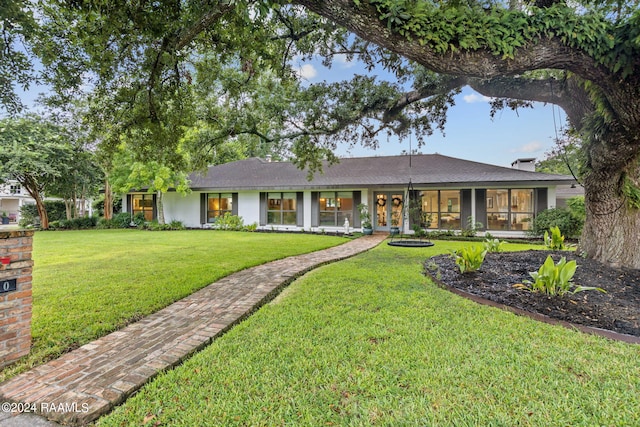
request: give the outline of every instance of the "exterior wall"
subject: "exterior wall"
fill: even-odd
[[[9,232],[0,232],[0,258],[4,260],[0,265],[0,290],[4,291],[0,295],[0,368],[29,353],[31,342],[32,286],[32,270],[33,262],[31,258],[33,231],[11,231]],[[15,290],[8,290],[15,279]],[[6,260],[11,262],[5,264]]]
[[[198,191],[184,196],[174,192],[165,194],[164,199],[165,217],[167,221],[180,220],[189,228],[201,228],[201,194],[219,191]],[[303,226],[287,225],[268,225],[258,226],[258,229],[298,231],[306,230],[315,231],[340,232],[344,231],[344,225],[312,227],[312,192],[317,190],[305,190],[303,194]],[[260,191],[224,191],[238,193],[237,209],[245,224],[260,223]],[[445,187],[447,188],[428,188],[434,190],[438,189],[455,190],[470,190],[470,197],[466,198],[471,201],[471,206],[464,209],[466,216],[469,211],[475,222],[484,216],[480,205],[484,206],[477,193],[479,191],[486,191],[487,187],[461,188]],[[370,211],[375,212],[374,197],[377,190],[373,189],[358,189],[361,193],[361,202],[371,206]],[[509,237],[524,236],[526,232],[517,230],[489,230],[490,234],[500,237]],[[556,201],[555,187],[547,187],[547,208],[555,207]],[[406,192],[406,188],[385,189],[380,192]],[[408,219],[405,215],[404,230],[407,234],[411,232]],[[532,188],[526,186],[518,186],[498,187],[515,190],[522,188]],[[416,186],[416,192],[426,189]],[[466,218],[461,218],[461,223],[466,224]],[[375,214],[371,216],[375,226]],[[345,191],[357,191],[352,189],[345,189]],[[354,230],[352,222],[349,229]],[[123,203],[124,210],[127,204]]]
[[[195,228],[201,227],[200,210],[200,192],[193,192],[186,195],[182,195],[176,192],[170,192],[163,195],[163,200],[165,220],[167,222],[174,220],[182,221],[186,227]]]

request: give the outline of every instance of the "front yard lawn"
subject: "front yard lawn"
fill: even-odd
[[[380,247],[356,257],[319,268],[296,281],[277,298],[175,370],[164,373],[111,414],[99,419],[99,426],[150,425],[208,425],[393,426],[435,425],[446,426],[640,425],[640,346],[616,342],[543,323],[468,301],[434,285],[422,273],[422,264],[427,257],[466,245],[462,242],[438,242],[430,249]],[[510,250],[530,248],[523,245],[505,245]]]
[[[33,339],[31,355],[0,373],[0,381],[109,333],[162,308],[231,273],[269,261],[329,247],[345,242],[344,238],[303,234],[249,233],[200,230],[153,232],[134,230],[97,230],[91,231],[39,232],[34,235],[33,309],[32,330]]]

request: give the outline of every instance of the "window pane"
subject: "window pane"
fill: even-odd
[[[508,213],[499,213],[495,212],[493,213],[488,213],[487,218],[487,229],[492,230],[508,230]]]
[[[511,191],[512,207],[512,212],[522,212],[533,213],[533,189],[515,189]]]
[[[286,211],[294,211],[296,210],[296,206],[297,198],[296,193],[283,193],[282,200],[282,209]]]
[[[509,212],[509,191],[505,189],[500,189],[498,190],[487,190],[487,212]]]
[[[444,214],[445,212],[450,213],[460,213],[460,191],[441,191],[440,196],[440,212]]]
[[[268,210],[280,210],[281,208],[281,193],[268,193]]]
[[[334,212],[320,212],[320,225],[323,226],[334,226],[336,221]]]
[[[512,230],[529,230],[532,225],[532,214],[512,214],[512,218],[511,227]]]
[[[283,221],[282,223],[286,225],[296,225],[297,221],[297,217],[296,212],[283,212]]]
[[[281,218],[281,213],[279,212],[273,212],[271,211],[267,213],[267,222],[270,224],[280,224],[282,223]]]

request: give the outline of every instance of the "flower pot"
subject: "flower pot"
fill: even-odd
[[[373,229],[371,228],[363,228],[362,230],[364,235],[372,235],[373,233]]]
[[[5,225],[9,224],[10,222],[10,221],[9,217],[2,217],[2,224]]]
[[[390,234],[393,236],[398,235],[400,231],[398,226],[391,226],[390,229]]]

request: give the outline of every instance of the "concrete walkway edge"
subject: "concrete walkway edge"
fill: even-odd
[[[331,248],[274,261],[234,273],[151,315],[118,331],[109,334],[60,357],[0,384],[0,398],[2,405],[0,416],[0,426],[47,425],[55,425],[35,417],[33,413],[66,425],[85,425],[109,412],[161,372],[177,366],[194,353],[202,349],[277,295],[282,289],[298,277],[319,266],[350,257],[374,247],[385,239],[385,235],[377,234],[372,236],[365,236]]]

